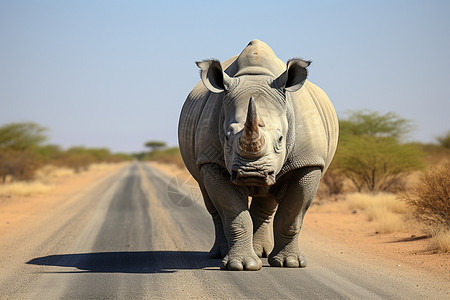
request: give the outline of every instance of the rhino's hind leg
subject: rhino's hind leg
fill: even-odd
[[[227,228],[226,232],[227,236],[230,241],[229,246],[230,251],[229,251],[222,261],[221,269],[236,270],[236,271],[249,270],[259,270],[262,266],[262,262],[255,253],[252,246],[252,236],[251,231],[252,227],[252,223],[250,215],[248,211],[244,210],[236,216],[231,218],[227,222]]]
[[[221,268],[231,270],[259,270],[262,266],[262,262],[256,254],[253,249],[252,237],[253,229],[251,217],[248,208],[248,193],[246,189],[235,186],[230,182],[228,172],[224,169],[210,164],[202,165],[201,172],[204,185],[212,203],[220,215],[223,223],[223,231],[228,242],[228,252],[222,261]]]
[[[221,218],[217,210],[214,206],[209,196],[204,187],[200,186],[200,190],[201,190],[205,205],[208,211],[211,215],[214,223],[215,231],[215,240],[213,245],[209,253],[212,258],[223,258],[228,252],[228,244],[224,232]]]
[[[253,226],[253,247],[256,254],[260,257],[267,257],[273,248],[273,242],[271,236],[270,228],[270,224],[271,218],[277,206],[277,203],[274,198],[269,198],[253,197],[250,208],[250,213],[252,218]]]
[[[280,201],[278,209],[274,219],[274,234],[275,246],[268,259],[270,265],[277,267],[306,267],[306,259],[299,250],[298,239],[304,216],[309,206],[317,191],[321,175],[321,169],[317,167],[311,167],[292,171],[288,174],[289,178],[287,178],[288,186],[285,194]]]

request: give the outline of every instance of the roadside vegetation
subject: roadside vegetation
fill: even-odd
[[[430,243],[431,249],[439,249],[445,252],[450,252],[450,161],[442,166],[432,169],[421,175],[419,183],[410,189],[399,194],[398,197],[410,206],[414,213],[414,215],[420,223],[424,225],[431,238]]]
[[[58,146],[45,144],[47,140],[47,129],[35,123],[11,123],[0,127],[0,196],[21,195],[29,195],[43,193],[50,189],[49,178],[55,178],[85,171],[97,164],[104,164],[118,162],[132,159],[131,155],[123,154],[112,154],[107,148],[96,148],[74,147],[64,150]]]
[[[412,122],[392,113],[383,114],[367,111],[351,111],[340,122],[340,141],[334,161],[323,178],[318,195],[320,201],[343,200],[354,213],[363,212],[372,224],[374,232],[380,234],[398,232],[406,232],[412,228],[419,227],[429,238],[429,250],[433,251],[450,252],[450,131],[437,139],[437,144],[407,143],[407,137],[414,128]]]
[[[150,151],[138,153],[134,155],[136,159],[144,161],[154,161],[163,163],[167,164],[171,164],[175,165],[180,168],[184,168],[185,166],[183,161],[181,155],[180,151],[178,147],[167,147],[167,143],[160,141],[149,141],[144,144]]]
[[[403,142],[414,127],[409,120],[403,119],[394,113],[380,114],[376,112],[362,111],[348,112],[345,119],[340,120],[340,139],[337,152],[333,163],[331,176],[337,173],[344,175],[340,178],[349,180],[356,191],[373,193],[384,192],[395,192],[402,189],[405,184],[405,175],[412,171],[424,169],[423,151],[415,145],[408,144]]]

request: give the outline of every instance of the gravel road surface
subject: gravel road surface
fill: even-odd
[[[419,274],[382,261],[329,243],[324,237],[314,235],[310,229],[304,228],[301,237],[301,247],[308,260],[308,267],[301,269],[271,268],[263,258],[263,269],[256,272],[241,272],[223,271],[219,269],[220,260],[207,258],[214,236],[212,221],[203,204],[198,191],[180,178],[169,176],[144,163],[133,162],[119,171],[104,178],[92,188],[82,190],[38,218],[19,232],[8,233],[0,239],[0,299],[221,299],[435,299],[449,299],[450,278],[431,279],[425,274]]]

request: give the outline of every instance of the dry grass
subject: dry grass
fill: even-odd
[[[34,195],[43,194],[51,190],[54,186],[56,179],[64,178],[74,176],[76,172],[72,169],[63,167],[58,167],[51,165],[47,165],[37,170],[35,176],[35,180],[31,181],[20,181],[8,182],[5,184],[0,184],[0,195],[13,196],[30,196]]]
[[[75,173],[73,169],[62,167],[58,167],[51,165],[47,165],[39,169],[36,173],[36,180],[42,182],[51,182],[53,179],[66,177],[73,176]]]
[[[0,184],[0,196],[31,196],[45,193],[51,190],[60,181],[57,179],[65,178],[69,178],[77,174],[74,169],[63,167],[58,167],[51,165],[46,165],[38,170],[36,173],[35,180],[26,182],[20,181],[8,182],[4,184]],[[98,164],[92,164],[90,168],[91,171],[103,171],[112,169],[116,164],[100,163]]]
[[[429,240],[429,250],[435,251],[436,250],[440,251],[445,253],[450,252],[450,229],[444,227],[440,227],[436,229],[434,229],[432,233],[431,231],[431,236]]]
[[[3,185],[0,185],[0,195],[7,195],[28,196],[32,195],[41,194],[47,192],[53,188],[53,186],[41,182],[35,181],[33,182],[14,182]]]
[[[47,165],[39,169],[36,173],[36,180],[41,182],[48,183],[52,182],[55,179],[68,177],[76,175],[76,171],[72,168],[62,167],[58,167],[51,165]],[[89,170],[92,171],[101,171],[108,170],[114,167],[117,164],[105,163],[98,163],[90,165]]]
[[[367,216],[369,221],[373,222],[375,231],[379,233],[388,233],[402,231],[406,228],[406,223],[403,216],[408,212],[408,207],[404,202],[399,200],[392,194],[381,193],[376,195],[359,193],[355,193],[351,194],[347,194],[346,201],[350,209],[357,210],[362,210]]]
[[[92,164],[89,168],[89,170],[96,171],[101,171],[108,170],[113,168],[118,164],[116,163],[94,163],[96,164]]]
[[[398,200],[394,194],[383,193],[375,194],[355,193],[347,194],[346,201],[351,209],[369,209],[375,207],[381,207],[385,208],[389,211],[395,213],[405,213],[408,211],[408,207],[405,202]]]
[[[402,215],[397,214],[392,212],[385,208],[379,206],[375,206],[370,208],[367,212],[369,218],[374,224],[374,228],[376,232],[381,233],[385,233],[400,232],[406,229],[406,225]]]

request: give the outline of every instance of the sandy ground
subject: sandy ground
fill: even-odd
[[[362,252],[377,256],[381,259],[390,261],[394,264],[400,266],[407,266],[414,270],[424,270],[440,276],[445,276],[450,280],[450,257],[448,253],[437,253],[427,250],[427,238],[421,231],[416,229],[409,232],[404,232],[385,234],[376,234],[372,224],[367,220],[367,216],[360,212],[355,213],[347,207],[346,203],[342,201],[332,202],[319,206],[312,206],[306,217],[304,226],[310,228],[319,234],[324,235],[332,241],[338,243],[344,243],[357,252]]]
[[[306,215],[304,228],[326,237],[331,242],[345,245],[347,249],[352,249],[356,252],[378,257],[395,265],[408,267],[412,270],[420,270],[450,279],[450,267],[449,254],[434,253],[427,250],[427,240],[420,231],[413,231],[408,233],[376,234],[366,216],[362,213],[353,213],[342,200],[335,202],[330,202],[320,205],[313,205]],[[60,178],[54,183],[55,187],[50,191],[41,195],[25,197],[26,196],[0,197],[0,236],[19,231],[33,222],[35,218],[47,213],[54,207],[60,205],[62,200],[77,194],[81,186],[85,188],[96,184],[103,178],[124,166],[122,163],[107,168],[90,171],[64,178]],[[187,172],[175,166],[156,163],[150,163],[164,173],[170,175],[182,176],[189,180],[194,181]]]
[[[347,249],[351,249],[358,253],[362,253],[373,256],[399,267],[408,267],[411,271],[420,270],[427,272],[436,276],[450,279],[450,253],[438,253],[427,250],[427,246],[428,242],[426,237],[421,231],[416,228],[412,228],[410,232],[403,232],[387,234],[376,234],[373,228],[373,224],[369,222],[366,215],[362,212],[355,211],[348,208],[346,202],[340,201],[326,202],[320,205],[314,202],[306,215],[303,227],[315,233],[327,237],[325,238],[336,244],[341,244]],[[176,165],[169,165],[151,162],[151,165],[168,175],[173,174],[184,177],[188,180],[195,181],[186,170],[180,170]]]
[[[113,164],[100,168],[95,168],[92,170],[69,176],[54,179],[51,183],[54,187],[49,191],[45,193],[33,196],[18,196],[0,195],[0,237],[12,232],[18,232],[23,227],[29,226],[29,224],[33,224],[33,220],[47,213],[55,207],[61,205],[63,200],[75,195],[80,192],[80,187],[87,188],[96,184],[103,178],[110,174],[115,172],[120,168],[124,167],[127,164]]]

